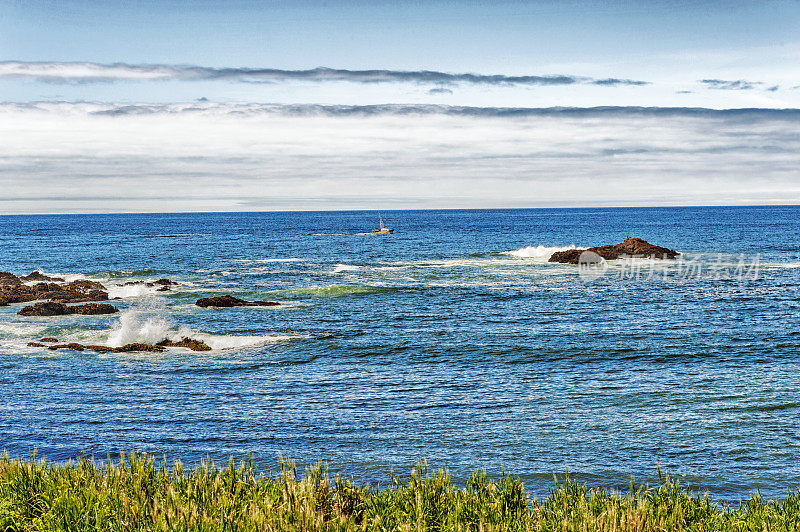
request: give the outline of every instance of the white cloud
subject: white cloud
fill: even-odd
[[[274,83],[288,81],[308,81],[317,82],[346,81],[358,83],[368,83],[409,82],[422,84],[532,86],[587,84],[603,86],[635,86],[648,85],[647,81],[616,78],[593,78],[575,75],[521,75],[452,73],[430,70],[389,70],[385,69],[353,70],[322,67],[303,70],[292,70],[268,68],[219,68],[193,65],[135,64],[116,63],[112,64],[103,64],[88,62],[46,62],[0,61],[0,78],[27,79],[52,83],[97,83],[119,81],[155,81],[176,80],[180,81],[223,80],[250,83]]]
[[[722,111],[654,108],[538,109],[469,108],[441,106],[296,106],[202,103],[191,104],[137,105],[45,103],[0,105],[0,212],[88,212],[109,211],[260,210],[293,208],[460,207],[778,203],[800,203],[800,110]]]

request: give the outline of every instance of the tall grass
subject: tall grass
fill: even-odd
[[[259,474],[251,461],[218,469],[206,460],[188,472],[179,461],[169,466],[148,456],[134,453],[104,464],[85,458],[59,465],[43,460],[13,460],[5,453],[0,460],[0,531],[104,530],[117,531],[182,530],[215,531],[371,530],[430,531],[628,531],[707,531],[736,530],[747,531],[800,530],[800,495],[791,492],[784,501],[765,501],[757,494],[735,507],[718,506],[707,494],[693,493],[669,478],[655,488],[633,487],[626,494],[588,488],[567,478],[557,482],[543,501],[528,498],[519,479],[509,476],[490,481],[484,472],[474,472],[464,487],[454,485],[445,471],[429,472],[422,462],[405,481],[393,477],[388,486],[379,489],[337,476],[331,479],[324,465],[312,466],[299,477],[294,463],[282,461],[280,475]]]

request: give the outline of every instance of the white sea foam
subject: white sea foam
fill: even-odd
[[[150,287],[143,284],[136,284],[134,285],[111,285],[107,287],[108,296],[112,299],[117,297],[122,298],[133,298],[153,295],[157,292],[157,287]]]
[[[509,251],[503,252],[503,254],[519,258],[533,259],[537,261],[545,262],[556,252],[578,249],[575,245],[565,247],[549,246],[537,245],[539,246],[528,246]]]
[[[9,321],[11,322],[0,322],[0,334],[15,337],[26,337],[39,336],[48,328],[49,324]]]
[[[130,310],[122,313],[119,318],[118,322],[113,326],[109,334],[107,343],[111,347],[119,347],[126,344],[133,343],[142,343],[155,344],[169,337],[171,332],[171,323],[166,319],[159,316],[153,316],[147,317],[136,311]]]
[[[294,338],[293,336],[283,335],[264,335],[260,336],[226,335],[215,335],[200,333],[193,333],[192,337],[203,341],[213,349],[231,349],[253,347]]]
[[[302,258],[267,258],[263,259],[257,259],[253,262],[265,263],[269,263],[273,262],[277,263],[288,262],[301,262],[307,260]]]
[[[356,271],[360,269],[362,267],[358,266],[345,264],[336,264],[332,272],[333,273],[338,273],[346,271]]]
[[[184,337],[188,337],[203,341],[213,349],[232,349],[256,346],[293,338],[292,336],[278,335],[241,336],[237,335],[217,335],[199,332],[185,326],[176,327],[171,321],[162,316],[150,315],[134,310],[122,312],[118,321],[112,328],[108,336],[107,345],[111,347],[118,347],[131,343],[140,343],[155,344],[166,339],[178,341]]]

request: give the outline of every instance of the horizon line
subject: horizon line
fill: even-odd
[[[568,207],[562,206],[540,207],[503,207],[469,208],[453,207],[431,208],[411,208],[405,209],[391,208],[369,209],[290,209],[241,211],[237,210],[185,211],[132,211],[96,212],[45,212],[23,213],[0,213],[0,217],[25,216],[104,216],[127,215],[150,215],[154,214],[173,215],[218,214],[252,214],[275,213],[318,213],[341,212],[363,212],[367,213],[382,212],[418,212],[441,211],[510,211],[533,210],[577,210],[600,209],[673,209],[738,208],[800,207],[800,203],[759,203],[757,204],[677,205],[641,205],[637,206],[609,205],[585,205]]]

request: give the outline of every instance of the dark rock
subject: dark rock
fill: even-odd
[[[105,353],[114,352],[115,348],[107,347],[109,346],[92,345],[89,345],[85,346],[87,350],[91,350],[96,352],[99,353]]]
[[[164,278],[158,280],[151,284],[165,286],[172,286],[176,284],[176,283],[168,279]]]
[[[19,315],[28,316],[56,316],[68,314],[67,306],[62,303],[52,302],[38,302],[33,305],[24,307],[18,312]]]
[[[26,293],[0,293],[0,306],[6,306],[13,303],[29,302],[38,299],[34,294]]]
[[[22,281],[15,275],[8,272],[0,271],[0,285],[17,285],[22,284]]]
[[[162,352],[166,350],[163,346],[140,343],[130,343],[132,344],[127,344],[121,347],[112,348],[112,352]]]
[[[173,341],[166,339],[154,345],[142,343],[132,343],[124,345],[120,347],[111,347],[99,345],[85,345],[78,343],[59,344],[47,346],[42,343],[34,342],[27,344],[32,347],[47,347],[51,350],[68,349],[79,351],[88,350],[100,353],[148,352],[161,352],[165,351],[166,347],[177,347],[186,348],[196,351],[210,351],[211,347],[204,342],[200,340],[184,337],[179,341]],[[55,343],[58,340],[54,338],[41,338],[41,342]]]
[[[67,306],[68,314],[90,315],[109,314],[115,313],[119,311],[115,306],[105,303],[90,303],[81,305]]]
[[[613,260],[621,258],[643,258],[674,259],[680,254],[677,251],[664,247],[653,245],[640,238],[629,238],[619,244],[613,245],[607,245],[589,248],[586,250],[571,250],[556,252],[550,257],[549,262],[555,262],[573,264],[577,264],[581,255],[584,251],[589,251],[594,253],[607,260]]]
[[[110,304],[103,304],[93,303],[80,305],[68,306],[63,303],[51,301],[49,302],[38,302],[33,305],[24,307],[18,312],[19,315],[28,316],[56,316],[74,314],[85,315],[108,314],[118,312],[117,308]]]
[[[69,349],[77,351],[89,350],[101,353],[146,352],[161,352],[165,351],[165,347],[161,346],[141,343],[133,343],[118,347],[112,347],[96,345],[85,345],[77,343],[71,343],[67,344],[58,344],[47,347],[51,350],[64,349]]]
[[[72,281],[65,286],[70,289],[80,291],[101,290],[105,290],[105,287],[101,284],[97,282],[84,279],[80,280]]]
[[[162,286],[162,287],[157,289],[158,292],[172,291],[171,290],[169,286]]]
[[[212,307],[218,307],[223,308],[234,307],[273,306],[281,305],[280,303],[271,301],[248,301],[237,298],[227,294],[227,295],[208,298],[202,298],[197,300],[196,305],[203,308]]]
[[[57,343],[58,341],[58,339],[57,338],[49,337],[44,337],[39,340],[40,342],[53,343]]]
[[[65,284],[58,284],[54,282],[40,282],[31,286],[21,284],[0,284],[0,305],[41,300],[48,300],[61,303],[77,303],[101,301],[108,301],[108,294],[104,290],[102,285],[92,281],[83,280]]]
[[[173,341],[166,339],[155,345],[167,347],[181,347],[190,349],[194,351],[209,351],[212,349],[205,342],[187,337],[183,337],[180,341]]]
[[[28,275],[20,277],[20,280],[26,282],[32,281],[55,282],[64,282],[64,278],[54,277],[50,277],[43,274],[37,271],[35,271]]]
[[[49,350],[66,349],[77,351],[82,351],[87,347],[83,345],[78,343],[70,343],[68,344],[59,344],[53,345],[48,347]]]

